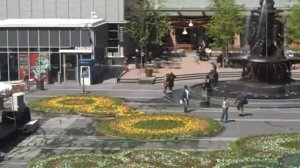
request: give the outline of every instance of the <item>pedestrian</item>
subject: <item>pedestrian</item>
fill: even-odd
[[[128,72],[129,70],[129,59],[126,55],[124,58],[124,63],[125,71]]]
[[[137,68],[141,68],[141,54],[138,48],[135,50],[135,57],[136,61],[135,59],[136,67]]]
[[[236,106],[237,104],[237,109],[239,112],[240,113],[239,116],[243,116],[244,114],[244,105],[249,103],[248,102],[248,101],[246,96],[240,93],[238,93],[238,95],[235,101]]]
[[[220,66],[218,67],[223,67],[223,62],[224,56],[225,55],[221,54],[217,57],[217,64]]]
[[[141,67],[144,68],[145,66],[145,53],[143,49],[142,49],[140,54],[141,60]]]
[[[164,94],[166,92],[169,85],[169,74],[166,74],[164,78],[163,84],[164,90]]]
[[[29,79],[29,75],[27,74],[25,74],[24,77],[24,81],[26,85],[26,90],[29,91],[30,91]]]
[[[176,77],[172,72],[169,74],[169,83],[168,81],[169,91],[171,91],[172,93],[174,85],[174,81]]]
[[[204,98],[206,101],[208,97],[207,93],[209,83],[208,85],[208,79],[207,77],[202,85],[202,89],[201,94],[203,99]]]
[[[184,111],[185,113],[188,112],[189,97],[189,91],[186,85],[185,84],[184,89],[181,96],[180,103],[180,104],[184,104]]]
[[[208,61],[211,56],[212,51],[208,46],[206,49],[205,47],[206,56],[207,54],[207,60],[208,58]]]
[[[227,97],[228,96],[224,96],[223,98],[222,109],[222,115],[220,121],[222,122],[226,122],[224,123],[228,122],[228,113],[229,103]]]

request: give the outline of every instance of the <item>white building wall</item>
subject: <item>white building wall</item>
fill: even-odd
[[[7,18],[7,5],[6,0],[0,0],[0,20]]]
[[[94,11],[98,18],[104,19],[112,23],[124,22],[124,0],[0,0],[0,20],[4,19],[21,18],[83,18],[91,18],[91,12]]]
[[[81,11],[81,4],[80,2],[82,1],[78,0],[69,0],[69,11],[70,9],[69,13],[69,17],[72,18],[77,18],[75,19],[80,18],[81,18],[81,13],[77,11]]]
[[[31,9],[32,13],[32,18],[40,18],[42,17],[43,19],[44,15],[44,1],[40,0],[33,0],[31,1],[32,5],[32,11]]]
[[[7,5],[7,8],[10,10],[7,10],[7,14],[8,16],[6,17],[11,18],[18,18],[20,16],[19,13],[20,9],[19,11],[19,1],[17,0],[8,0],[6,1]]]

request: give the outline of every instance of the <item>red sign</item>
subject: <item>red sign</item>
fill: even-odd
[[[50,53],[19,53],[19,78],[20,80],[24,80],[25,75],[29,75],[29,78],[34,80],[43,79],[46,83],[48,80],[48,71],[50,67],[49,54]]]

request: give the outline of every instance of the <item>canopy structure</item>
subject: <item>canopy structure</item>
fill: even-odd
[[[0,23],[0,27],[3,28],[37,28],[41,27],[50,28],[48,27],[57,28],[92,28],[100,26],[107,23],[104,19],[54,19],[50,18],[52,19],[45,18],[47,19],[11,19],[1,20]]]

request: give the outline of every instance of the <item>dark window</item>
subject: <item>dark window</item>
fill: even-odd
[[[70,34],[69,30],[61,30],[60,32],[61,46],[64,47],[69,47],[70,45]]]
[[[80,31],[78,30],[72,30],[71,33],[71,45],[72,47],[79,46],[80,46]]]
[[[59,34],[58,30],[50,30],[50,43],[51,47],[59,47]]]
[[[7,47],[7,36],[6,32],[7,34],[6,30],[0,30],[0,40],[1,38],[0,43],[0,47]]]
[[[29,46],[33,47],[37,47],[38,45],[38,30],[29,30]]]
[[[38,31],[40,32],[39,39],[40,37],[40,47],[49,47],[49,41],[48,30],[42,30]]]
[[[18,80],[18,54],[16,53],[10,53],[9,56],[9,68],[10,80]]]
[[[110,41],[111,40],[118,40],[119,36],[119,35],[117,31],[110,31],[108,35]]]
[[[8,46],[11,47],[16,47],[18,45],[17,42],[17,30],[8,30]]]
[[[116,40],[109,40],[108,42],[108,46],[111,47],[118,47],[118,41]]]
[[[20,47],[24,47],[28,48],[28,31],[26,30],[19,30],[19,45]]]
[[[108,24],[108,29],[111,30],[118,30],[118,24]]]
[[[28,48],[27,47],[25,48],[19,48],[19,52],[28,52]]]
[[[7,58],[7,54],[5,53],[0,53],[0,81],[8,81],[8,69]]]
[[[91,46],[90,39],[90,32],[87,30],[85,30],[81,32],[82,42],[82,46]]]

